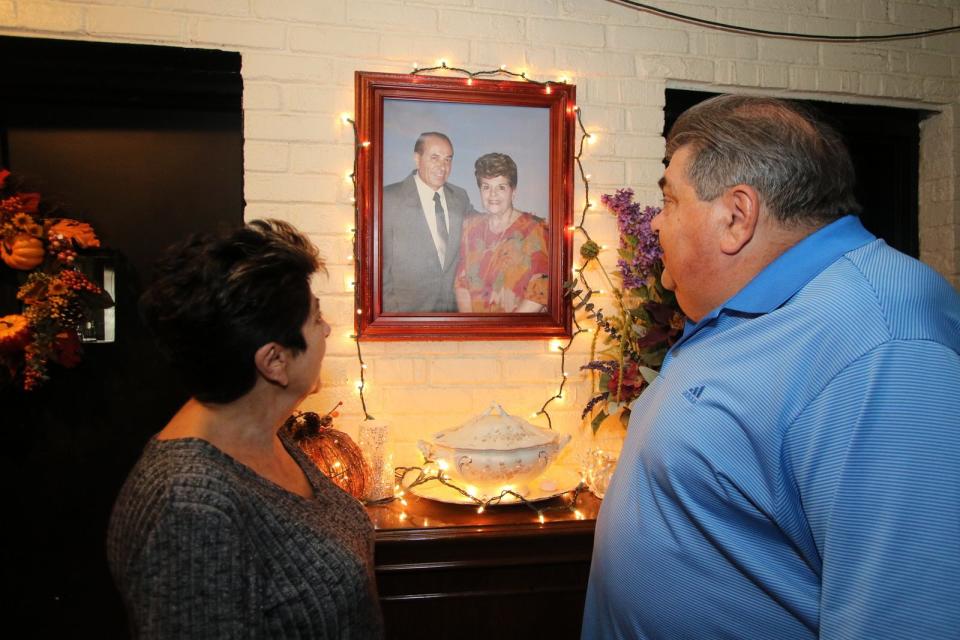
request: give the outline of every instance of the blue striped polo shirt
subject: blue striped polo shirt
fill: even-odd
[[[624,447],[598,518],[582,636],[586,639],[647,638],[692,639],[959,638],[960,629],[960,295],[929,267],[896,251],[867,232],[856,217],[845,217],[815,232],[779,257],[726,303],[686,330],[667,356],[660,376],[635,403]]]

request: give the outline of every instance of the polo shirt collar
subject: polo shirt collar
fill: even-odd
[[[847,215],[817,230],[783,253],[726,302],[713,310],[696,323],[687,322],[682,336],[673,346],[677,346],[705,325],[727,310],[748,314],[761,314],[770,312],[782,305],[818,274],[843,255],[876,239],[871,233],[864,228],[857,216]]]

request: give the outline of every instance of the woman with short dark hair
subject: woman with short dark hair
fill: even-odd
[[[547,301],[548,259],[546,225],[542,218],[515,208],[513,201],[518,179],[517,167],[510,155],[489,152],[475,161],[475,175],[485,213],[465,219],[460,248],[460,260],[454,285],[454,291],[459,312],[488,313],[537,313],[545,310]]]
[[[373,528],[361,504],[328,480],[280,428],[304,397],[317,389],[329,328],[310,289],[310,277],[324,266],[314,246],[290,225],[277,221],[256,221],[222,236],[196,236],[173,248],[159,264],[157,279],[140,300],[145,323],[192,396],[163,429],[150,440],[116,500],[108,534],[108,555],[113,576],[127,607],[132,635],[153,638],[300,638],[375,638],[383,635],[372,569]]]

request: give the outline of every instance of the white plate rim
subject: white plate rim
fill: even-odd
[[[539,484],[545,480],[554,480],[557,484],[557,489],[550,491],[533,491],[528,495],[523,496],[527,502],[536,502],[551,499],[575,490],[581,482],[581,475],[576,471],[566,467],[557,466],[549,469],[543,474],[534,479],[530,484]],[[452,488],[435,481],[405,489],[417,497],[447,504],[470,505],[477,505],[475,501]],[[523,504],[518,500],[510,500],[509,496],[502,502],[487,506],[509,506]]]

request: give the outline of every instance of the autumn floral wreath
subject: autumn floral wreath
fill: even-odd
[[[79,251],[99,247],[99,241],[89,224],[58,216],[56,209],[43,205],[40,194],[15,190],[8,170],[0,168],[0,258],[4,268],[13,269],[18,286],[16,296],[22,308],[21,313],[0,316],[0,387],[13,383],[28,391],[38,388],[49,378],[50,362],[66,367],[74,367],[80,362],[81,346],[79,327],[94,309],[103,309],[114,305],[111,297],[84,275],[75,265]]]

